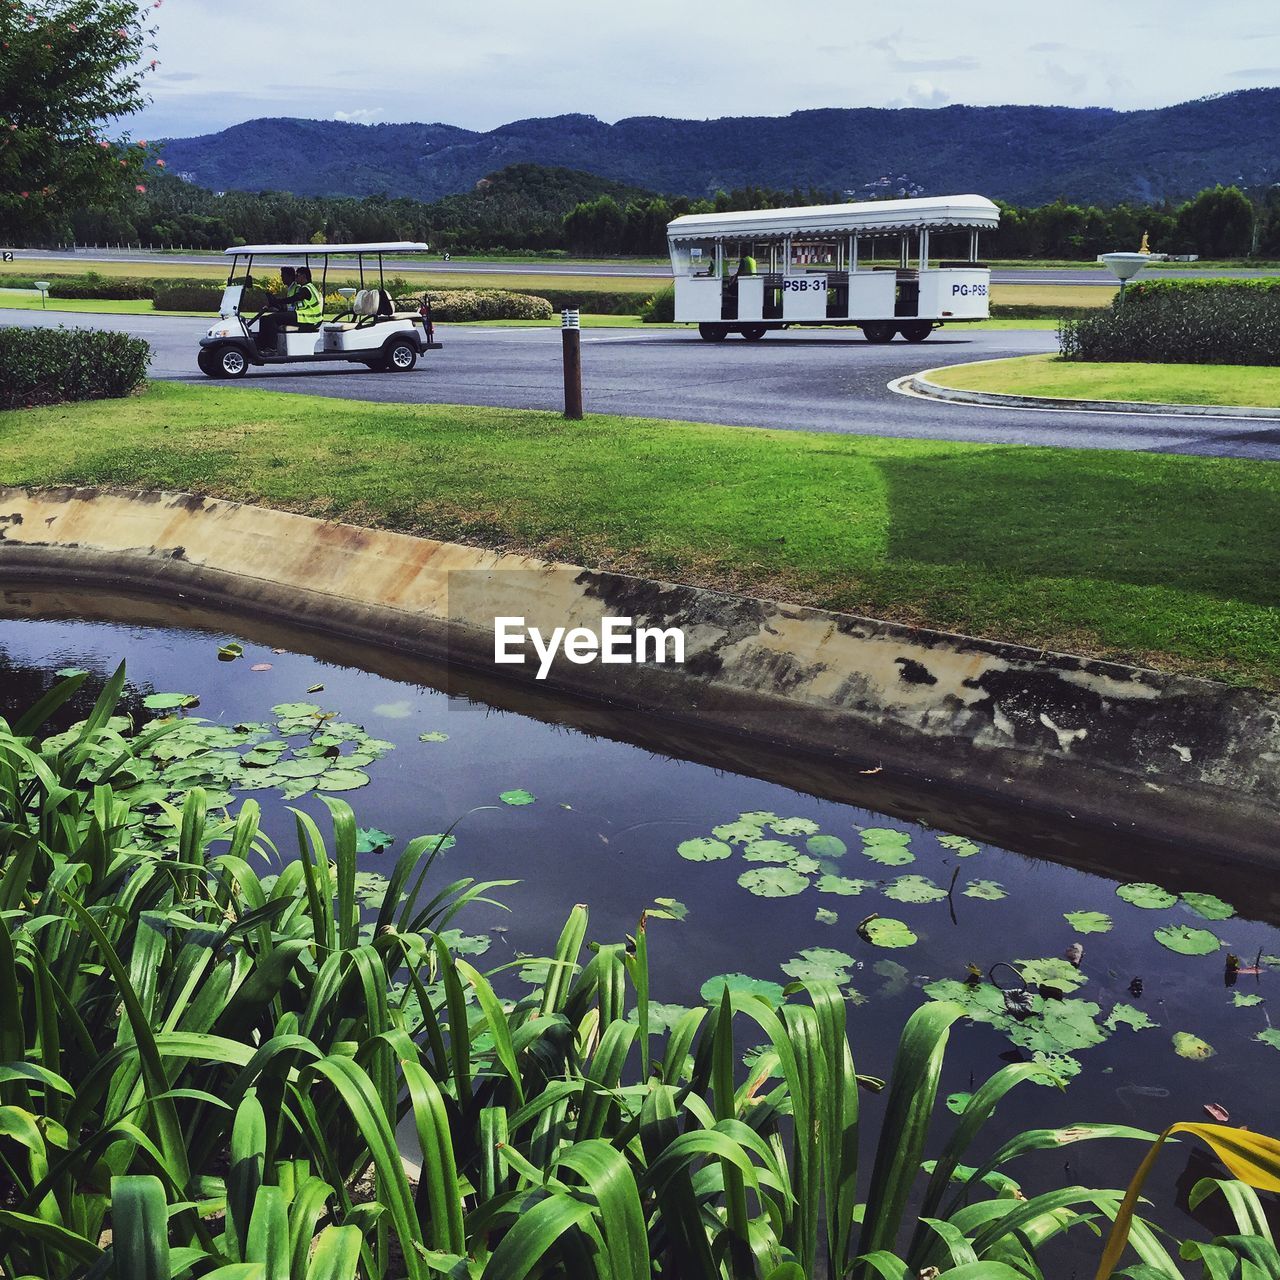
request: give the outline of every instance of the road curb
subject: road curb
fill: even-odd
[[[993,407],[1164,416],[1182,416],[1194,418],[1242,418],[1280,422],[1280,407],[1188,405],[1159,402],[1100,400],[1034,396],[972,391],[948,387],[930,380],[927,375],[942,371],[936,368],[894,380],[889,387],[898,392],[952,403]],[[983,360],[945,368],[960,368],[995,362]]]

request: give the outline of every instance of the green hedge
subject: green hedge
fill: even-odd
[[[1218,281],[1167,280],[1129,285],[1124,298],[1096,315],[1063,321],[1059,336],[1061,352],[1065,359],[1096,361],[1130,361],[1154,363],[1204,363],[1250,365],[1280,365],[1280,280]]]
[[[154,298],[156,291],[156,282],[148,279],[134,278],[104,278],[92,272],[82,276],[50,277],[50,297],[71,299],[97,299],[128,300]]]
[[[180,283],[172,285],[166,285],[157,289],[154,299],[154,308],[158,311],[194,311],[205,312],[216,311],[221,301],[223,291],[221,286],[206,284],[191,284]]]
[[[675,320],[674,310],[675,296],[674,285],[657,293],[646,301],[640,313],[642,320],[646,323],[669,323]]]
[[[445,322],[462,322],[484,320],[546,320],[553,316],[552,304],[544,297],[497,290],[447,290],[427,289],[423,295],[410,295],[395,299],[398,310],[417,310],[424,296],[430,301],[433,320]]]
[[[647,299],[644,294],[630,291],[606,291],[565,288],[561,289],[543,290],[541,295],[547,299],[554,310],[575,309],[587,314],[640,315]]]
[[[119,333],[102,330],[0,327],[0,409],[13,409],[71,401],[126,396],[143,382],[151,354],[147,342]]]

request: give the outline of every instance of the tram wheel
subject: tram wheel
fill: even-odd
[[[726,339],[729,331],[726,326],[718,324],[703,323],[698,325],[698,331],[701,338],[706,341],[721,341]]]
[[[867,322],[861,326],[864,337],[868,343],[877,344],[888,344],[893,338],[896,331],[894,324],[886,322]]]
[[[757,341],[763,339],[767,331],[766,327],[762,325],[754,325],[750,326],[744,326],[740,331],[743,338],[750,341]]]
[[[905,340],[912,343],[920,343],[927,339],[932,332],[934,327],[930,321],[918,321],[900,326],[898,331]]]

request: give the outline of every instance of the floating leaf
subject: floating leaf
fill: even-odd
[[[668,1004],[651,1000],[648,1005],[648,1013],[649,1035],[670,1033],[690,1009],[686,1006],[675,1004]],[[634,1024],[638,1022],[638,1010],[634,1007],[627,1013],[627,1020]]]
[[[1036,1083],[1050,1085],[1054,1084],[1065,1085],[1082,1071],[1082,1064],[1070,1055],[1037,1051],[1032,1054],[1033,1061],[1042,1066],[1050,1073],[1050,1078],[1042,1079],[1030,1077]]]
[[[873,945],[886,948],[902,948],[912,945],[919,940],[917,936],[904,922],[892,918],[874,917],[859,925],[858,932],[865,940]]]
[[[783,972],[798,980],[830,981],[839,984],[849,981],[848,968],[854,964],[853,957],[842,951],[830,948],[808,948],[802,950],[798,957],[780,966]]]
[[[430,842],[430,848],[437,851],[442,852],[446,851],[451,848],[456,844],[456,837],[451,834],[431,834],[422,838]]]
[[[440,731],[430,731],[419,735],[419,741],[426,743],[433,743],[446,741],[450,738],[448,734]]]
[[[1114,1030],[1121,1025],[1125,1025],[1135,1030],[1153,1028],[1158,1026],[1145,1011],[1124,1003],[1118,1003],[1114,1007],[1105,1022],[1107,1027]]]
[[[798,856],[798,850],[792,845],[784,841],[771,839],[757,839],[747,843],[743,852],[744,860],[756,862],[787,862]]]
[[[826,925],[834,925],[838,923],[838,913],[821,907],[815,912],[815,922]]]
[[[757,815],[743,815],[737,821],[716,826],[712,830],[712,835],[718,839],[732,843],[744,843],[761,838],[763,823],[756,820]]]
[[[1207,920],[1221,920],[1229,918],[1235,914],[1235,908],[1211,893],[1184,892],[1180,895],[1182,902],[1198,915]]]
[[[776,834],[787,836],[809,836],[817,833],[820,829],[817,823],[801,817],[775,819],[770,820],[769,825]]]
[[[148,710],[163,711],[198,706],[199,700],[195,695],[184,693],[154,693],[143,698],[143,706]]]
[[[491,944],[491,939],[485,935],[465,935],[458,929],[447,929],[438,935],[447,945],[450,951],[460,954],[481,954],[488,950]]]
[[[914,874],[902,876],[884,888],[885,895],[893,900],[908,903],[923,903],[947,898],[947,892],[926,877]]]
[[[321,708],[316,704],[307,702],[280,703],[271,708],[272,714],[283,720],[296,720],[321,714]]]
[[[380,852],[389,847],[394,841],[395,837],[375,827],[357,829],[357,853],[375,853]]]
[[[1238,991],[1233,993],[1233,1002],[1234,1007],[1252,1007],[1262,1003],[1263,998],[1259,995],[1255,994],[1248,994]]]
[[[1174,905],[1177,900],[1176,896],[1155,884],[1142,882],[1117,886],[1116,892],[1117,896],[1135,906],[1148,909],[1164,909]]]
[[[1004,899],[1008,896],[1007,890],[1000,883],[987,879],[971,880],[964,890],[964,896],[975,898],[980,900],[993,901]]]
[[[1067,960],[1057,957],[1017,960],[1015,967],[1022,975],[1023,981],[1029,985],[1040,985],[1066,992],[1074,991],[1088,980],[1078,969]]]
[[[316,683],[307,687],[306,692],[311,693],[319,692],[324,690],[324,685],[321,683]]]
[[[731,995],[757,995],[776,1007],[783,1003],[785,995],[783,986],[779,983],[752,977],[739,973],[731,973],[712,976],[701,986],[700,993],[703,1002],[714,1005],[719,1005],[723,991],[727,988]]]
[[[691,861],[700,862],[719,860],[730,857],[732,853],[730,845],[719,840],[702,837],[683,841],[676,848],[681,857]]]
[[[815,857],[824,858],[837,858],[847,853],[847,846],[844,841],[834,835],[822,834],[817,834],[809,837],[806,841],[806,850]]]
[[[528,791],[523,789],[511,789],[500,794],[499,799],[505,804],[516,807],[529,805],[535,802],[536,797]]]
[[[655,897],[655,906],[649,909],[646,914],[653,918],[682,921],[687,917],[689,909],[685,904],[673,898],[667,897]]]
[[[815,884],[820,892],[829,893],[840,896],[855,896],[874,886],[875,881],[860,879],[853,879],[824,873]]]
[[[335,769],[319,777],[315,783],[316,789],[323,791],[344,791],[357,789],[368,784],[370,780],[368,775],[357,770]]]
[[[964,1111],[973,1095],[969,1092],[956,1092],[947,1096],[945,1100],[946,1107],[954,1114],[959,1115]]]
[[[1159,943],[1174,952],[1185,955],[1207,955],[1218,951],[1222,944],[1214,934],[1206,930],[1179,924],[1164,926],[1155,930],[1154,936]]]
[[[970,839],[956,835],[943,835],[938,838],[938,843],[943,847],[952,851],[959,857],[968,857],[977,854],[980,850],[980,846]]]
[[[1191,1033],[1185,1032],[1175,1032],[1172,1037],[1172,1041],[1175,1051],[1178,1055],[1191,1060],[1203,1060],[1215,1055],[1216,1051],[1205,1041]]]
[[[228,662],[233,661],[243,656],[244,650],[242,645],[238,642],[228,642],[217,649],[217,657],[219,661]]]
[[[90,673],[86,668],[72,666],[63,668],[56,671],[55,675],[62,679],[73,678],[79,676],[86,676]]]
[[[1113,926],[1112,918],[1104,913],[1096,911],[1080,911],[1064,913],[1064,918],[1076,932],[1083,934],[1105,933],[1110,931]]]
[[[891,829],[877,828],[869,828],[862,831],[863,851],[867,856],[884,865],[905,865],[915,861],[915,855],[907,848],[910,838],[909,834]]]
[[[793,896],[803,891],[809,883],[805,877],[791,867],[783,865],[762,867],[750,870],[739,876],[738,883],[754,895],[769,898]]]
[[[1269,1027],[1255,1035],[1255,1040],[1269,1045],[1274,1048],[1280,1050],[1280,1028]]]

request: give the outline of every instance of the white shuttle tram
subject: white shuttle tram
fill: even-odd
[[[888,343],[897,333],[909,342],[921,342],[943,323],[985,320],[989,313],[990,271],[978,258],[978,232],[998,226],[999,212],[994,202],[975,194],[923,199],[906,199],[796,208],[681,216],[668,224],[668,242],[674,280],[676,322],[697,323],[702,339],[715,341],[736,333],[748,339],[762,339],[769,330],[795,325],[839,325],[860,327],[869,343]],[[967,239],[968,258],[931,263],[930,237],[943,235],[950,246]],[[888,243],[897,266],[876,262]]]

